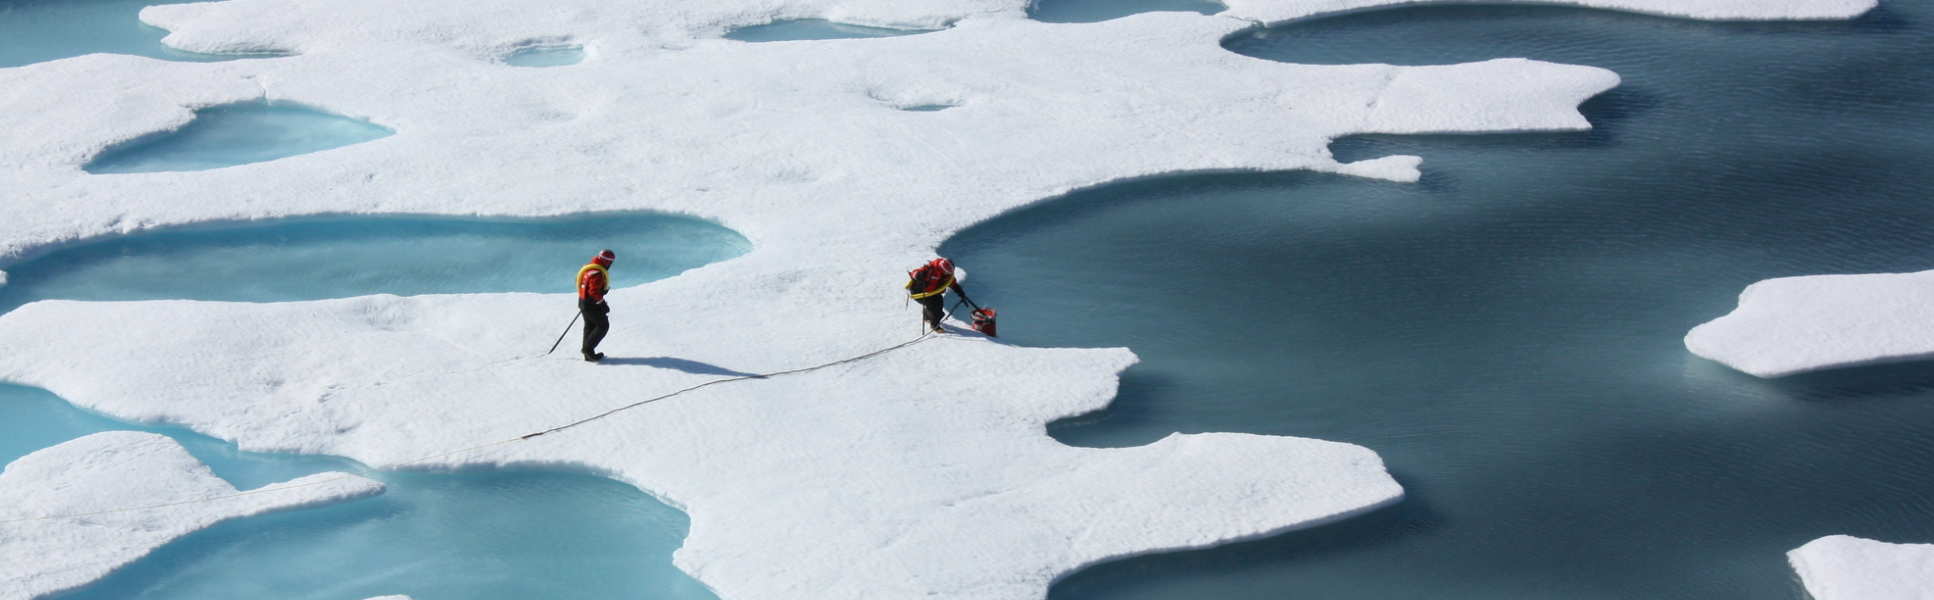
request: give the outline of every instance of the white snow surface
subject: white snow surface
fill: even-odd
[[[1814,600],[1934,600],[1934,563],[1934,544],[1895,544],[1843,535],[1835,535],[1817,539],[1789,552],[1789,560]]]
[[[1685,337],[1685,346],[1695,354],[1760,377],[1774,377],[1838,367],[1934,358],[1934,270],[1910,273],[1799,276],[1765,280],[1750,285],[1741,293],[1737,308],[1726,315],[1693,328]]]
[[[321,473],[267,486],[242,495],[165,435],[124,431],[90,435],[24,456],[0,471],[0,600],[34,598],[81,586],[137,559],[173,539],[229,519],[294,508],[312,506],[378,494],[384,487],[378,482],[344,473]],[[131,507],[155,507],[138,510],[103,512]]]
[[[0,220],[0,258],[18,259],[67,241],[174,224],[329,213],[544,215],[644,208],[713,217],[755,243],[748,255],[614,293],[608,365],[538,355],[573,309],[569,295],[499,294],[359,298],[276,304],[169,301],[112,303],[37,302],[0,317],[0,379],[45,387],[76,404],[124,418],[175,422],[252,448],[344,455],[377,467],[520,464],[583,467],[632,483],[690,513],[693,528],[674,561],[725,598],[1040,598],[1056,577],[1101,560],[1264,536],[1354,514],[1397,500],[1403,492],[1369,449],[1317,440],[1224,433],[1174,435],[1139,448],[1073,448],[1045,436],[1045,423],[1105,408],[1134,355],[1125,349],[1017,348],[968,334],[933,338],[894,352],[803,374],[712,386],[543,437],[480,447],[720,377],[713,370],[761,373],[826,363],[913,339],[918,318],[898,285],[947,236],[994,215],[1077,188],[1125,178],[1194,171],[1305,169],[1404,181],[1418,178],[1417,156],[1337,163],[1326,149],[1331,138],[1352,134],[1586,129],[1577,104],[1619,83],[1607,69],[1511,59],[1432,67],[1291,65],[1232,55],[1216,42],[1253,24],[1244,18],[1156,12],[1094,24],[1044,24],[1023,18],[1024,1],[756,0],[615,3],[484,0],[236,0],[146,8],[143,20],[172,30],[167,43],[196,51],[290,50],[288,58],[201,64],[99,54],[0,71],[0,188],[9,190],[8,218]],[[198,172],[86,175],[80,166],[111,144],[183,126],[198,107],[260,99],[299,103],[376,122],[398,133],[373,142],[261,163]],[[890,38],[751,44],[716,38],[729,27],[804,16],[891,27],[952,25],[941,32]],[[583,44],[586,60],[566,68],[508,68],[497,57],[531,42]],[[1702,3],[1701,16],[1803,17],[1844,2],[1775,3],[1788,12],[1765,15],[1760,0]],[[1301,15],[1370,3],[1283,2],[1266,5]],[[940,113],[898,111],[894,106],[958,104]],[[49,540],[43,553],[83,552]],[[1625,8],[1686,5],[1626,0]]]

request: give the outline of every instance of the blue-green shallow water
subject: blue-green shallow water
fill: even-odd
[[[0,465],[42,448],[105,430],[139,430],[169,435],[232,484],[249,489],[318,472],[347,471],[382,480],[388,488],[379,497],[236,520],[187,536],[92,585],[53,597],[67,599],[285,599],[341,600],[405,593],[418,599],[643,598],[706,600],[716,596],[671,565],[670,556],[690,529],[686,515],[629,486],[587,474],[530,470],[473,470],[454,472],[371,471],[352,461],[322,456],[241,452],[231,444],[174,427],[133,425],[81,411],[41,389],[0,384]]]
[[[750,242],[736,232],[704,219],[669,214],[639,212],[528,219],[403,216],[341,216],[298,218],[157,230],[61,247],[32,260],[6,267],[8,284],[0,287],[0,313],[34,300],[54,298],[89,300],[190,299],[263,302],[319,299],[385,293],[404,295],[489,292],[571,292],[575,271],[601,248],[611,248],[619,255],[611,274],[620,288],[664,278],[696,267],[737,256],[750,249]]]
[[[821,19],[794,19],[737,28],[723,34],[724,39],[758,43],[769,42],[888,37],[926,33],[937,30],[925,29],[902,29],[866,26],[835,22]]]
[[[240,452],[233,445],[173,427],[133,426],[81,411],[41,389],[0,384],[0,464],[44,447],[100,431],[131,429],[170,435],[229,482],[246,489],[323,471],[349,471],[382,480],[388,488],[378,497],[231,521],[185,537],[94,584],[55,598],[72,599],[193,599],[256,598],[341,600],[407,592],[417,599],[656,598],[702,600],[716,597],[671,565],[670,556],[690,528],[685,515],[624,484],[592,475],[532,470],[481,470],[453,472],[370,471],[351,461],[328,457]]]
[[[111,147],[83,166],[84,171],[99,174],[205,170],[273,160],[361,143],[393,135],[394,131],[368,122],[332,114],[301,106],[258,101],[221,105],[197,110],[194,119],[180,129],[141,138]]]
[[[1214,0],[1033,0],[1028,7],[1028,15],[1033,19],[1046,22],[1077,23],[1087,23],[1104,21],[1140,13],[1159,11],[1179,11],[1212,14],[1226,10],[1226,6]]]
[[[1424,181],[1407,185],[1303,174],[1189,176],[1102,186],[997,219],[952,238],[941,251],[974,272],[974,298],[1002,310],[1004,339],[1033,346],[1131,346],[1145,361],[1127,372],[1112,409],[1052,426],[1055,437],[1080,446],[1144,444],[1172,431],[1236,431],[1344,440],[1378,450],[1410,495],[1397,506],[1315,529],[1216,549],[1129,559],[1074,573],[1052,589],[1052,598],[1620,598],[1802,598],[1783,553],[1819,536],[1842,533],[1896,541],[1934,542],[1934,365],[1918,363],[1761,381],[1687,354],[1680,339],[1690,327],[1730,311],[1742,287],[1762,278],[1814,273],[1934,269],[1930,114],[1934,114],[1929,5],[1894,3],[1854,23],[1708,24],[1557,8],[1440,7],[1357,14],[1281,28],[1265,40],[1233,39],[1226,46],[1248,54],[1309,61],[1448,62],[1521,55],[1614,68],[1627,84],[1584,107],[1599,130],[1582,134],[1354,138],[1337,147],[1348,160],[1402,152],[1426,156]]]
[[[504,57],[504,63],[511,66],[528,67],[553,67],[573,65],[583,61],[584,51],[580,45],[561,45],[559,46],[534,46],[519,49]]]
[[[178,0],[0,0],[0,69],[100,52],[137,55],[177,61],[214,61],[279,56],[271,53],[228,55],[216,55],[185,52],[162,45],[160,41],[169,32],[140,22],[138,15],[143,6],[184,3]]]

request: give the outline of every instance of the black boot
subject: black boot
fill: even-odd
[[[590,362],[598,362],[605,358],[605,353],[585,353],[583,356],[584,360]]]

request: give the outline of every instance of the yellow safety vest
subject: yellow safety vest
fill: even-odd
[[[608,293],[610,286],[610,280],[607,267],[594,263],[590,263],[582,267],[577,274],[574,286],[581,289],[584,283],[584,277],[586,272],[593,270],[598,271],[603,278],[604,288],[599,293]]]
[[[942,284],[931,290],[911,294],[911,299],[922,299],[944,293],[954,283],[954,279],[950,274]],[[915,280],[910,277],[909,281],[904,287],[910,291]]]

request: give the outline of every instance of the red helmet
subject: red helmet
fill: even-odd
[[[592,262],[607,268],[611,266],[615,259],[615,253],[609,249],[605,249],[595,256]]]
[[[955,265],[948,259],[943,257],[934,259],[927,264],[932,267],[949,276],[953,275],[955,270]]]

